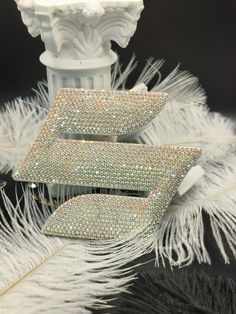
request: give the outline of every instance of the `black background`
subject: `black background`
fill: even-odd
[[[152,56],[158,59],[165,59],[166,63],[163,69],[163,75],[167,74],[180,62],[181,69],[188,70],[198,77],[207,93],[209,106],[213,110],[223,112],[229,115],[236,115],[236,85],[236,4],[235,0],[144,0],[145,9],[139,22],[137,31],[126,49],[122,49],[114,44],[114,49],[118,51],[122,62],[127,63],[134,51],[139,61],[139,70],[141,70],[146,60]],[[37,81],[47,78],[44,66],[38,61],[39,55],[45,50],[40,38],[33,39],[28,33],[27,29],[23,24],[19,13],[13,0],[0,0],[0,29],[1,35],[0,64],[0,103],[13,99],[17,96],[27,96],[32,94],[31,88],[36,87]]]

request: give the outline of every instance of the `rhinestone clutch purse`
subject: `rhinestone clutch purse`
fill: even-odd
[[[142,230],[149,233],[155,229],[164,212],[169,205],[184,177],[200,155],[200,149],[180,148],[165,146],[160,147],[146,145],[92,141],[66,139],[66,133],[86,136],[118,136],[134,132],[151,122],[163,107],[167,100],[167,95],[163,93],[129,92],[108,92],[92,90],[63,89],[59,94],[37,139],[26,158],[13,174],[15,180],[35,182],[51,183],[145,191],[149,193],[148,198],[142,197],[119,196],[98,194],[78,196],[61,205],[48,220],[43,228],[44,234],[69,237],[96,239],[111,239],[121,237],[133,230]]]

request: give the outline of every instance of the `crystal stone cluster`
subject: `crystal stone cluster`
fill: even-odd
[[[51,235],[96,239],[110,239],[120,237],[132,231],[142,230],[143,234],[153,231],[156,227],[166,209],[169,205],[183,179],[200,155],[200,150],[196,148],[188,148],[137,144],[92,140],[88,140],[87,137],[93,135],[119,136],[129,134],[147,126],[161,111],[167,100],[167,94],[142,92],[85,90],[81,89],[62,89],[58,96],[38,137],[25,159],[12,176],[17,180],[35,182],[63,184],[124,190],[143,191],[147,192],[149,197],[137,197],[110,195],[87,195],[75,197],[59,207],[46,223],[43,229],[44,233]],[[65,134],[83,135],[84,139],[65,138]]]

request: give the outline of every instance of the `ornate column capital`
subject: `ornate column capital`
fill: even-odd
[[[138,20],[143,9],[143,0],[16,0],[18,8],[21,12],[23,21],[26,25],[30,34],[34,37],[40,35],[45,44],[46,51],[41,57],[41,61],[46,65],[53,68],[70,69],[93,68],[95,65],[106,66],[116,61],[116,56],[111,50],[111,41],[114,41],[123,48],[127,46],[136,29]]]
[[[22,20],[28,28],[29,33],[34,37],[40,35],[45,45],[46,51],[40,56],[40,60],[47,68],[47,74],[50,100],[53,101],[59,90],[63,87],[70,87],[91,89],[95,88],[109,90],[111,87],[111,65],[117,60],[117,56],[111,49],[111,41],[114,41],[122,47],[126,47],[130,39],[135,32],[140,15],[144,7],[143,0],[15,0],[22,16]]]

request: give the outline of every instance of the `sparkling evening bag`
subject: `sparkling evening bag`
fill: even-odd
[[[41,131],[39,136],[26,158],[13,175],[16,180],[98,187],[144,191],[149,193],[149,197],[138,197],[107,195],[98,194],[78,196],[60,206],[48,220],[42,230],[45,234],[69,237],[74,237],[94,239],[110,239],[120,237],[134,230],[142,230],[146,232],[152,232],[156,227],[166,209],[169,205],[185,175],[195,163],[200,154],[199,149],[179,148],[167,146],[160,147],[136,144],[102,142],[97,140],[104,140],[104,136],[114,137],[134,132],[145,126],[160,112],[167,100],[167,95],[163,93],[90,91],[73,89],[63,89],[59,94],[44,126]],[[75,134],[79,140],[66,139],[66,134]],[[88,141],[82,140],[84,135],[87,140],[88,134],[92,140]]]

